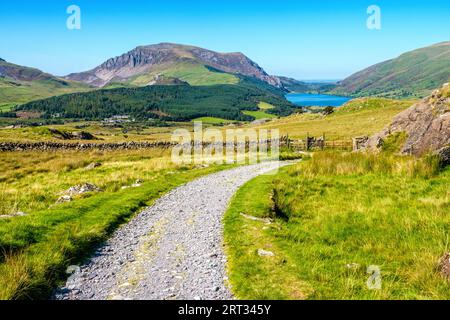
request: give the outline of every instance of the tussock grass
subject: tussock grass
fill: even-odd
[[[309,160],[282,170],[277,176],[265,180],[255,179],[246,186],[247,190],[259,190],[260,194],[243,200],[235,199],[228,212],[225,227],[230,255],[231,281],[240,298],[254,299],[260,297],[254,279],[258,277],[258,287],[267,288],[263,298],[284,297],[290,299],[298,299],[292,292],[300,292],[305,299],[450,299],[449,283],[438,271],[439,258],[449,251],[450,219],[450,168],[439,171],[438,162],[432,156],[418,159],[388,155],[318,152]],[[256,208],[254,215],[263,216],[277,216],[275,222],[269,229],[263,230],[263,224],[253,228],[236,215],[238,208]],[[285,261],[284,265],[272,265],[270,259],[257,257],[254,252],[262,245],[249,239],[263,237],[266,243],[270,243],[277,260]],[[382,290],[369,290],[366,284],[368,279],[367,268],[372,265],[380,266],[382,281]],[[260,277],[242,272],[240,267],[251,261],[258,265],[257,273],[268,268],[274,268],[274,274],[267,272]],[[232,231],[233,220],[243,224],[237,231]],[[271,205],[260,206],[263,200],[272,197]]]

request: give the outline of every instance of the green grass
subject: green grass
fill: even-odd
[[[260,110],[266,110],[273,109],[274,107],[274,106],[268,103],[264,102],[260,102],[258,106]]]
[[[210,69],[203,65],[198,63],[187,63],[180,63],[169,66],[161,67],[161,70],[157,70],[153,72],[136,78],[131,83],[135,85],[145,85],[152,81],[157,74],[161,74],[168,77],[177,78],[194,86],[204,86],[222,84],[235,84],[239,83],[239,79],[235,76],[230,74],[217,71]]]
[[[273,225],[268,226],[261,222],[244,218],[241,213],[259,218],[274,217],[271,209],[273,204],[271,200],[272,182],[275,176],[263,175],[244,185],[235,195],[230,206],[225,215],[224,222],[224,231],[227,255],[229,259],[228,266],[228,272],[235,296],[239,299],[255,299],[259,300],[274,299],[302,299],[305,295],[297,289],[305,287],[295,274],[295,267],[276,246],[275,239],[263,228],[273,228]],[[258,249],[264,249],[275,253],[276,257],[261,257],[257,254]]]
[[[0,112],[6,112],[10,111],[15,104],[11,103],[7,103],[5,104],[0,104]]]
[[[254,117],[256,120],[263,119],[272,119],[277,118],[277,116],[273,114],[266,113],[265,111],[260,110],[258,111],[243,111],[244,114],[247,115]]]
[[[206,124],[211,124],[215,125],[228,124],[235,122],[237,122],[236,121],[219,118],[213,117],[201,117],[193,120],[191,121],[193,122],[198,121],[196,122],[200,121]]]
[[[268,129],[279,129],[282,136],[287,134],[294,139],[305,139],[307,134],[318,137],[324,133],[328,141],[336,140],[349,141],[354,137],[365,135],[371,135],[380,131],[391,122],[394,116],[411,106],[415,102],[412,100],[393,100],[378,98],[370,98],[366,99],[356,99],[339,108],[332,114],[325,117],[319,114],[299,114],[274,120],[258,127]]]
[[[450,228],[449,203],[450,168],[438,173],[436,160],[428,157],[418,160],[387,155],[374,155],[338,153],[316,153],[311,160],[282,170],[278,176],[257,178],[242,188],[235,197],[225,217],[225,234],[229,260],[230,280],[238,298],[251,299],[450,299],[449,283],[438,271],[438,261],[449,249],[449,236]],[[381,268],[382,290],[369,290],[366,284],[368,278],[367,267],[375,264]],[[275,222],[268,228],[260,221],[248,221],[239,214],[243,211],[248,214],[261,217],[275,217]],[[275,252],[275,257],[259,257],[256,252],[260,248]]]
[[[9,106],[9,107],[31,101],[69,93],[90,91],[92,89],[85,85],[72,82],[68,82],[69,85],[65,86],[53,81],[42,81],[20,82],[14,85],[5,81],[0,79],[0,106]]]
[[[272,105],[268,103],[264,102],[259,102],[258,106],[259,110],[255,111],[243,111],[244,114],[254,117],[256,120],[265,119],[272,119],[277,118],[277,115],[272,114],[265,112],[268,110],[276,108]]]
[[[223,167],[216,166],[207,168],[183,167],[172,165],[166,151],[147,150],[133,151],[101,152],[95,151],[88,153],[71,152],[45,153],[34,152],[18,153],[3,153],[0,165],[4,168],[9,168],[0,177],[0,215],[23,211],[29,214],[23,217],[0,219],[0,299],[42,299],[47,297],[58,282],[64,279],[66,266],[79,263],[92,252],[93,248],[106,239],[116,227],[125,222],[142,207],[147,206],[169,190],[202,175],[219,170]],[[75,198],[73,203],[54,205],[60,193],[71,186],[86,182],[91,182],[102,188],[103,192],[86,194]],[[145,180],[141,187],[122,190],[121,186],[130,186],[137,178]],[[84,166],[93,161],[100,161],[103,165],[93,170],[86,170]]]

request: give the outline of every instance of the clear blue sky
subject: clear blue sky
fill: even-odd
[[[91,69],[111,57],[119,55],[137,46],[162,42],[171,42],[195,45],[222,52],[241,51],[257,62],[271,74],[291,76],[300,79],[340,79],[368,66],[397,56],[406,51],[450,39],[450,0],[409,1],[401,0],[324,0],[260,1],[252,0],[201,1],[159,0],[108,1],[100,0],[60,0],[48,1],[0,0],[0,57],[18,64],[37,67],[47,72],[60,75]],[[66,9],[72,3],[82,8],[82,30],[67,30],[66,25]],[[382,29],[378,31],[366,29],[367,6],[377,4],[382,9]]]

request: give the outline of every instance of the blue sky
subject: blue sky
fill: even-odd
[[[150,0],[116,1],[92,0],[16,1],[1,0],[0,5],[0,57],[15,63],[39,68],[47,72],[60,75],[91,69],[111,57],[119,55],[137,46],[162,42],[171,42],[195,45],[222,52],[243,52],[272,74],[290,76],[300,79],[340,79],[368,66],[397,56],[403,52],[450,39],[450,1],[384,0],[317,0],[267,1],[246,0],[208,1]],[[382,30],[370,30],[366,28],[367,6],[377,4],[382,11]],[[70,30],[66,29],[67,7],[74,4],[81,8],[82,30]]]

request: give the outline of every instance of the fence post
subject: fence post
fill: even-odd
[[[309,132],[307,132],[305,143],[306,145],[306,151],[309,151]]]
[[[322,151],[323,151],[325,147],[326,141],[325,133],[323,133],[322,139],[323,137],[322,147]]]

